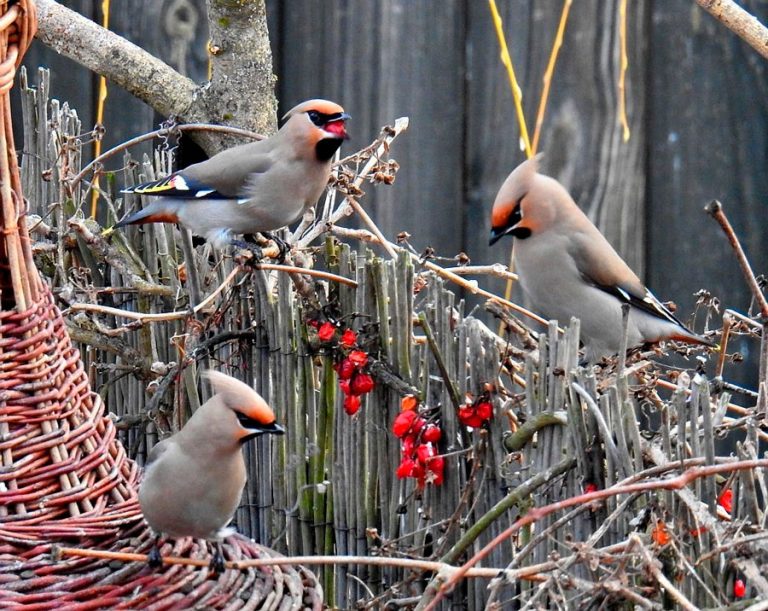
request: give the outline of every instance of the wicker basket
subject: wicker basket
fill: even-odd
[[[33,1],[0,2],[0,105],[0,213],[4,230],[0,236],[0,471],[0,608],[48,609],[153,608],[321,608],[322,591],[312,573],[302,568],[274,567],[225,572],[213,580],[206,569],[175,565],[152,571],[146,564],[82,557],[57,558],[56,546],[65,545],[134,553],[147,552],[153,540],[137,505],[138,466],[127,457],[99,396],[92,392],[77,350],[72,345],[61,314],[33,264],[11,126],[9,94],[18,65],[37,28]],[[267,557],[275,553],[239,535],[225,541],[225,554],[231,561]],[[165,547],[162,553],[183,557],[208,557],[205,542],[183,539]]]

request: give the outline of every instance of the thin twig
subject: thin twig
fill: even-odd
[[[753,297],[758,305],[761,316],[764,320],[768,319],[768,302],[762,292],[750,264],[738,239],[723,210],[722,204],[718,200],[714,200],[704,208],[708,214],[709,214],[719,223],[735,252],[737,259]]]
[[[426,571],[450,571],[456,568],[442,562],[403,558],[356,556],[295,556],[291,557],[276,557],[234,561],[224,561],[225,569],[242,570],[251,568],[288,565],[358,565],[396,567]],[[116,560],[124,562],[148,562],[148,554],[121,552],[114,552],[103,550],[66,547],[56,547],[53,554],[60,556],[97,558],[107,560]],[[509,579],[528,579],[535,578],[541,570],[554,569],[554,563],[546,563],[543,565],[533,566],[515,570],[492,568],[477,568],[467,572],[466,577],[493,579],[502,575]],[[210,567],[210,559],[164,556],[161,561],[165,565],[180,565],[198,567]]]

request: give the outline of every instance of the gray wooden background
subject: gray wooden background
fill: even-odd
[[[627,99],[632,138],[624,144],[617,120],[618,38],[619,0],[575,0],[553,84],[540,149],[547,153],[543,170],[561,180],[658,297],[676,301],[684,318],[692,312],[695,291],[705,287],[729,307],[746,310],[750,300],[733,256],[718,228],[701,210],[712,197],[722,200],[758,274],[768,267],[768,242],[764,239],[768,206],[768,83],[765,60],[695,5],[693,0],[633,0],[628,7],[629,65]],[[339,100],[353,117],[347,153],[371,141],[382,125],[404,115],[411,117],[410,132],[397,141],[394,156],[402,166],[396,184],[387,190],[379,189],[372,201],[372,214],[388,236],[407,230],[416,249],[432,245],[440,255],[451,256],[464,250],[476,264],[508,260],[511,240],[488,248],[489,210],[498,187],[512,168],[523,159],[511,95],[485,0],[267,0],[281,109],[313,96]],[[111,28],[201,82],[206,76],[206,25],[204,0],[133,0],[111,3]],[[498,0],[531,131],[545,68],[562,6],[558,0]],[[36,43],[24,61],[31,68],[44,64],[52,69],[52,95],[75,106],[86,127],[94,122],[97,77]],[[152,129],[163,119],[112,84],[106,106],[106,147]],[[756,344],[732,344],[747,353],[747,364],[727,368],[728,379],[754,386]],[[100,1],[68,0],[63,3],[98,20]],[[768,2],[745,0],[740,3],[764,22],[768,19]],[[481,285],[502,292],[502,282],[481,279]]]

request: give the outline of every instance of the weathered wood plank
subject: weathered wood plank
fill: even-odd
[[[417,249],[432,245],[442,254],[453,255],[461,249],[464,108],[462,103],[464,87],[464,8],[462,3],[418,3],[393,0],[374,3],[318,3],[311,0],[281,1],[281,57],[279,62],[278,94],[283,110],[308,97],[325,97],[338,100],[353,117],[350,125],[351,141],[343,147],[347,153],[370,142],[381,126],[400,116],[410,116],[410,132],[398,143],[395,157],[403,168],[392,188],[379,190],[365,203],[386,236],[393,237],[401,230],[410,231]],[[273,9],[276,3],[270,2],[267,9]]]
[[[768,80],[765,61],[737,37],[695,5],[675,2],[654,4],[650,70],[648,145],[648,254],[649,284],[664,298],[674,299],[685,317],[693,310],[695,291],[705,287],[722,300],[724,306],[745,311],[750,302],[749,293],[732,252],[719,227],[701,209],[714,198],[721,200],[757,272],[765,272],[768,261],[768,243],[765,239],[768,181],[765,169],[768,164]],[[738,340],[729,346],[729,353],[739,347],[748,357],[748,364],[726,369],[733,380],[753,386],[757,360],[757,344]],[[763,23],[768,17],[768,5],[751,1],[747,6]]]

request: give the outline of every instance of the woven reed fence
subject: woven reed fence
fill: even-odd
[[[322,556],[327,564],[318,569],[327,605],[340,608],[507,608],[644,607],[726,607],[745,586],[744,600],[767,596],[765,535],[766,461],[760,461],[763,411],[732,404],[727,382],[707,376],[722,373],[722,361],[696,352],[684,353],[685,372],[664,366],[665,353],[641,351],[593,370],[579,365],[577,320],[562,333],[554,322],[537,334],[492,295],[482,311],[467,311],[452,284],[482,295],[477,283],[461,279],[471,273],[506,274],[500,266],[441,268],[431,260],[432,252],[415,252],[404,235],[397,244],[384,240],[360,209],[365,189],[387,187],[398,170],[388,151],[407,123],[386,127],[370,147],[339,162],[334,187],[318,207],[316,220],[305,219],[288,238],[297,245],[286,264],[336,275],[321,277],[238,264],[231,255],[193,244],[173,226],[152,225],[104,235],[102,226],[82,216],[89,207],[92,170],[100,171],[101,224],[107,226],[140,203],[118,189],[171,170],[176,126],[166,128],[154,157],[136,160],[124,149],[109,156],[110,171],[81,163],[94,132],[83,132],[74,110],[49,98],[48,74],[41,70],[35,88],[24,85],[25,132],[24,187],[30,193],[35,259],[66,314],[67,328],[78,343],[91,383],[103,400],[129,456],[141,463],[154,442],[178,428],[209,392],[198,384],[198,369],[210,367],[232,373],[251,383],[266,397],[289,432],[284,438],[258,440],[246,448],[250,480],[235,520],[241,532],[289,556]],[[422,479],[395,475],[403,464],[404,442],[393,434],[393,424],[408,406],[442,431],[434,447],[444,466],[426,461]],[[355,415],[348,415],[336,368],[355,350],[368,359],[356,375],[371,375],[374,383]],[[463,581],[455,571],[404,567],[402,560],[432,560],[455,566],[481,557],[481,567],[491,568]],[[727,332],[760,336],[760,323],[732,311]],[[716,452],[716,439],[727,436],[738,456]],[[355,212],[366,229],[346,229],[339,222]],[[718,304],[705,295],[700,302],[708,323]],[[485,324],[494,316],[506,321],[501,337]],[[492,414],[466,426],[490,402]]]

